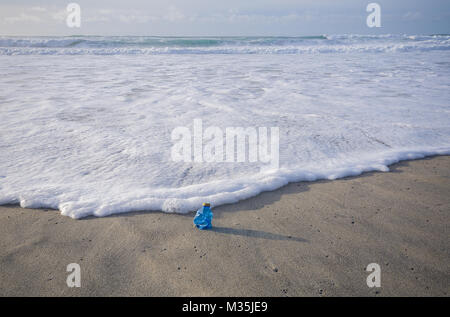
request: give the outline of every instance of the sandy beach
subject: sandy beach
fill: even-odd
[[[235,204],[214,208],[214,229],[201,232],[192,226],[193,214],[184,215],[149,212],[130,213],[103,218],[85,218],[77,221],[60,215],[58,211],[45,209],[23,209],[17,206],[0,206],[0,296],[275,296],[448,296],[450,292],[450,251],[449,247],[450,221],[450,156],[440,156],[422,160],[401,162],[390,167],[390,173],[369,173],[339,180],[295,183]],[[381,288],[369,288],[366,284],[366,265],[377,262],[381,268]],[[69,288],[66,284],[68,263],[79,263],[81,268],[81,288]]]

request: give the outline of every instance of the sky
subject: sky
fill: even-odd
[[[121,35],[178,36],[296,36],[330,34],[450,34],[450,0],[444,0],[266,0],[140,0],[77,0],[73,1],[53,0],[0,0],[0,35]],[[71,28],[66,25],[67,12],[66,7],[71,2],[79,3],[81,10],[81,28]],[[367,4],[377,2],[381,8],[381,28],[369,28],[366,23],[366,18],[370,13],[366,11]]]

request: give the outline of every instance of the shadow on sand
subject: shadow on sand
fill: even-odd
[[[324,179],[313,181],[308,181],[292,182],[273,191],[263,192],[254,197],[242,200],[237,204],[233,203],[229,204],[225,204],[214,208],[215,212],[214,217],[220,219],[222,213],[234,212],[244,210],[252,211],[260,209],[265,206],[269,206],[282,199],[283,196],[291,194],[297,194],[309,191],[311,185],[327,183],[338,181],[349,181],[371,177],[377,174],[384,173],[379,171],[370,171],[354,176],[349,176],[333,180]],[[409,166],[412,159],[395,163],[389,166],[389,173],[403,173],[403,169]],[[429,156],[420,160],[431,160],[437,156]]]
[[[210,231],[220,233],[240,236],[249,237],[259,238],[271,240],[279,240],[284,241],[286,240],[300,242],[309,242],[308,240],[301,238],[290,236],[281,235],[263,231],[247,229],[242,229],[222,227],[213,227],[207,231]]]

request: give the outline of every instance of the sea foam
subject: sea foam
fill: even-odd
[[[170,54],[292,54],[349,53],[353,52],[370,53],[421,51],[450,50],[450,35],[413,36],[407,35],[384,35],[380,36],[358,35],[322,35],[320,36],[292,37],[180,37],[111,36],[107,37],[95,36],[49,37],[0,37],[0,55],[139,55]]]
[[[388,171],[388,166],[400,160],[420,158],[437,154],[450,154],[450,56],[448,52],[448,37],[402,37],[325,36],[310,38],[266,38],[230,39],[191,43],[189,38],[171,44],[172,39],[159,39],[159,47],[149,39],[97,38],[84,40],[98,43],[72,42],[80,38],[1,38],[0,43],[0,156],[0,204],[19,203],[23,207],[40,207],[53,208],[70,217],[103,216],[129,211],[154,210],[183,213],[196,210],[205,201],[215,206],[235,202],[281,187],[289,182],[339,178],[369,171]],[[191,128],[195,119],[202,119],[204,126],[218,126],[224,131],[229,127],[279,127],[279,170],[261,169],[261,163],[238,163],[174,162],[171,157],[171,131],[180,126]],[[322,50],[305,50],[304,54],[228,54],[204,53],[212,49],[269,48],[273,51],[302,46],[327,48]],[[133,50],[191,50],[189,54],[129,54]],[[122,50],[129,52],[107,56],[91,54],[89,50]],[[354,49],[373,45],[384,46],[383,50]],[[65,55],[64,50],[82,50],[79,55]],[[56,54],[44,55],[40,50],[55,50]],[[18,50],[19,55],[2,54],[9,50]],[[398,45],[415,49],[387,49]],[[131,42],[117,44],[113,41]]]

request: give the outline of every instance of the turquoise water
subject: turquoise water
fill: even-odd
[[[381,35],[377,36],[359,35],[317,35],[315,36],[291,37],[176,37],[134,36],[80,36],[58,37],[0,37],[0,55],[35,54],[55,55],[90,54],[106,55],[129,54],[291,54],[314,53],[371,52],[414,51],[445,50],[450,49],[450,35]]]

